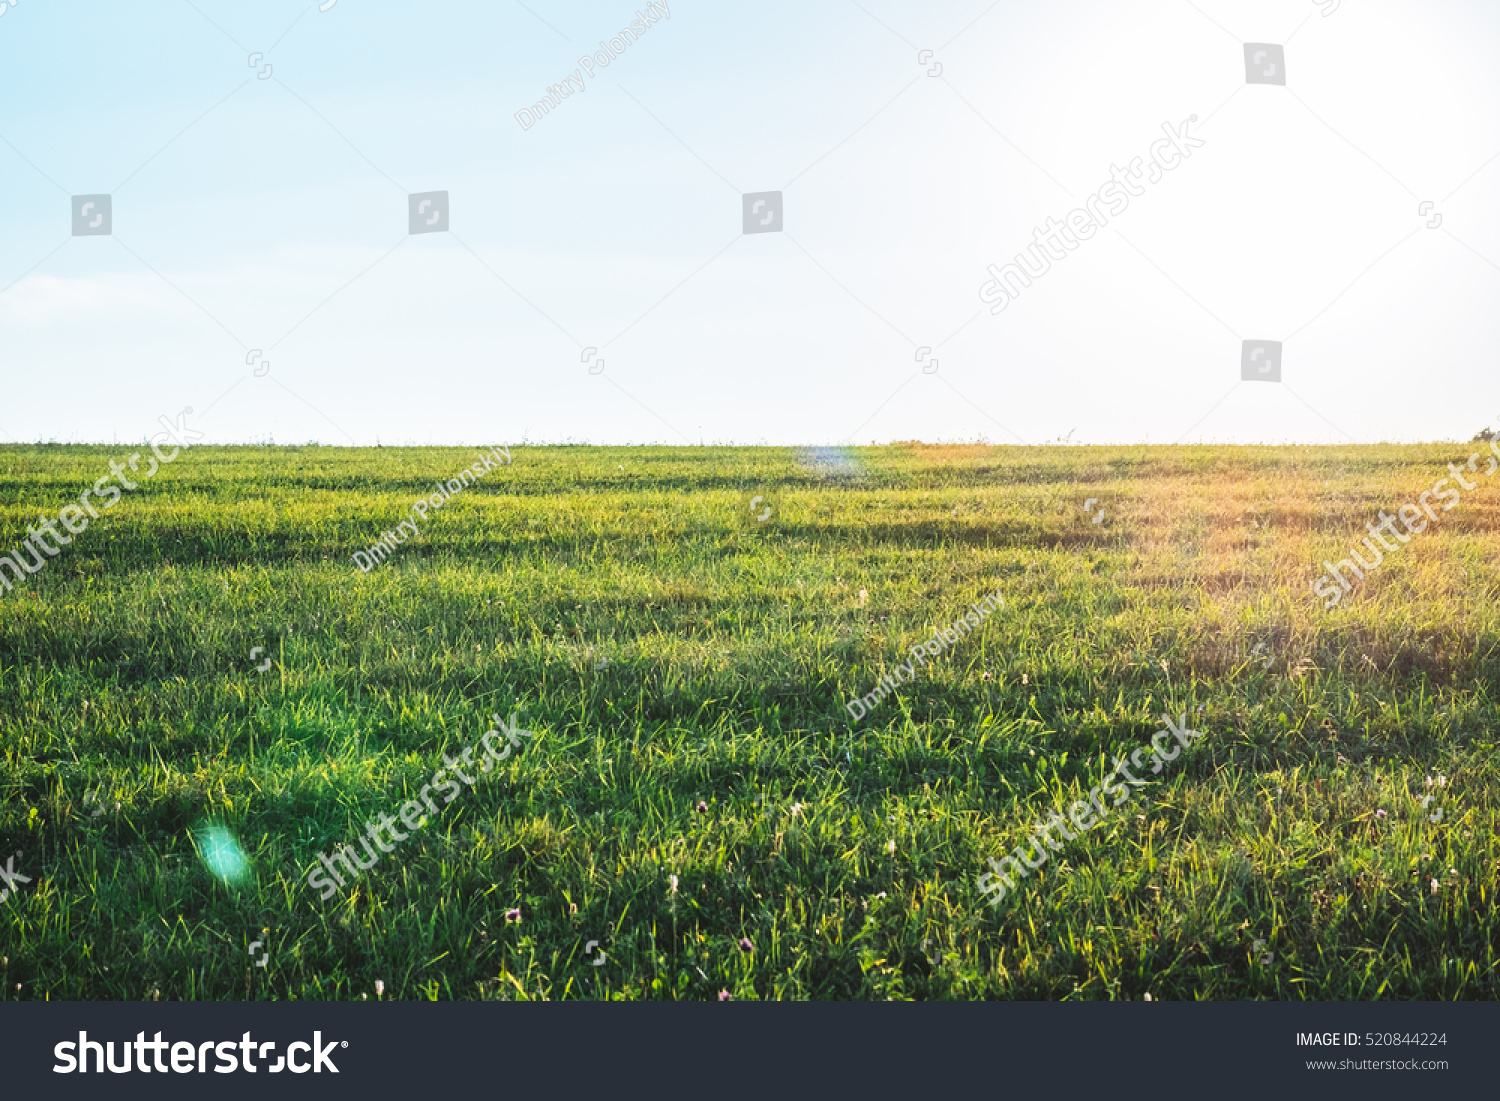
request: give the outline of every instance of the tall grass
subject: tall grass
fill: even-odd
[[[7,998],[375,998],[491,999],[780,998],[1497,998],[1496,659],[1500,484],[1484,483],[1328,613],[1309,588],[1323,558],[1343,558],[1377,513],[1416,498],[1468,445],[1307,448],[1028,448],[908,446],[818,452],[775,449],[513,447],[514,462],[455,498],[386,564],[364,574],[350,560],[475,455],[467,449],[191,448],[0,602],[0,846],[33,881],[0,906],[0,996]],[[1158,729],[1162,712],[1187,713],[1206,735],[1105,826],[1070,843],[993,908],[976,889],[977,876]],[[513,711],[537,736],[326,903],[305,880],[324,853],[415,797],[437,768]],[[103,475],[121,448],[0,447],[0,552]],[[1006,606],[857,724],[843,708],[980,596],[999,589]],[[209,828],[223,827],[249,859],[244,880],[220,879],[204,859]],[[1107,510],[1099,526],[1082,509],[1091,496]]]

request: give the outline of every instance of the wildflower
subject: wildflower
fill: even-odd
[[[1439,883],[1434,877],[1430,882],[1430,893],[1433,895],[1437,895],[1439,888]]]
[[[1023,686],[1029,684],[1029,674],[1023,674],[1022,681]]]
[[[668,876],[669,884],[669,894],[673,894],[677,893],[679,882],[678,876],[674,874]]]
[[[1387,812],[1383,809],[1377,809],[1375,813],[1375,818],[1382,819],[1387,817]]]
[[[752,941],[748,938],[741,938],[738,945],[741,951],[747,953],[752,952],[754,947]]]
[[[804,806],[799,802],[792,805],[790,809],[790,813],[792,817],[799,817]]]
[[[868,591],[862,587],[859,591],[859,602],[862,607],[868,602]]]
[[[721,1002],[725,1002],[731,1000],[731,994],[726,990],[721,990],[718,995],[718,1000]]]
[[[895,841],[893,839],[888,841],[886,846],[888,854],[894,855],[896,847]]]
[[[513,908],[506,911],[505,916],[505,920],[509,923],[519,923],[521,919],[521,912],[519,908]]]
[[[694,809],[698,813],[706,814],[708,811],[708,806],[706,802],[700,800],[696,805]]]
[[[1143,999],[1144,1001],[1149,1002],[1153,1001],[1152,995],[1149,992],[1144,994]]]
[[[385,985],[383,980],[376,979],[375,984],[375,991],[378,998],[383,996]]]

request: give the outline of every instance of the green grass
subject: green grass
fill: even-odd
[[[444,999],[681,998],[1012,999],[1497,999],[1497,635],[1500,631],[1500,478],[1482,483],[1329,613],[1308,588],[1322,558],[1342,558],[1376,513],[1412,500],[1478,444],[1324,448],[868,448],[820,459],[783,449],[529,447],[429,519],[421,536],[367,575],[350,562],[421,495],[474,460],[474,449],[191,448],[0,602],[0,847],[32,881],[0,907],[0,996],[9,999],[375,999]],[[987,859],[1021,843],[1039,818],[1095,785],[1115,757],[1145,743],[1168,709],[1207,734],[1104,827],[1079,837],[992,909],[975,886]],[[438,767],[515,710],[535,737],[329,902],[305,882],[318,857],[413,797]],[[99,478],[126,448],[0,447],[0,552]],[[998,588],[1006,606],[853,728],[843,704],[907,658],[907,649]],[[221,882],[202,859],[214,826],[236,839],[250,863],[242,882]],[[1082,510],[1089,496],[1108,510],[1098,526]],[[260,674],[248,654],[259,645],[275,663]],[[258,939],[271,953],[264,969],[247,952]]]

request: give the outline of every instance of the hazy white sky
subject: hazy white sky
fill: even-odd
[[[1256,442],[1463,438],[1500,419],[1500,266],[1500,8],[1490,0],[1193,0],[680,2],[592,76],[579,64],[646,9],[628,3],[488,0],[306,2],[19,0],[0,23],[0,440],[140,440],[185,406],[211,441],[864,443],[901,439]],[[1061,219],[1192,114],[1202,144],[994,316],[979,295],[990,264],[1008,264],[1049,218]],[[408,234],[408,193],[448,191],[450,232]],[[1240,382],[1242,341],[1283,341],[1280,382]],[[782,191],[784,231],[743,234],[742,193]],[[71,195],[111,195],[112,235],[72,236]],[[1286,85],[1246,84],[1245,42],[1283,45]],[[514,114],[577,71],[584,87],[526,130]]]

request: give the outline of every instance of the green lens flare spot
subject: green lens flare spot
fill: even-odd
[[[202,830],[198,839],[200,857],[211,873],[223,883],[232,885],[240,883],[249,878],[251,871],[250,862],[234,836],[228,829],[220,826],[211,826]]]

